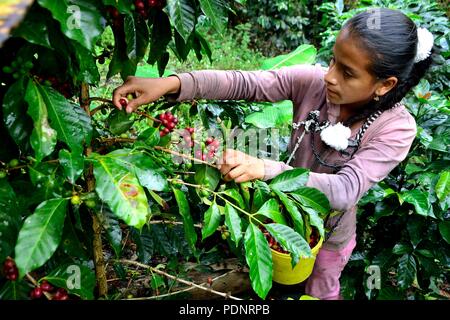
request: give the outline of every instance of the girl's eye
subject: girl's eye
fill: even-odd
[[[335,58],[334,57],[335,56],[331,57],[330,61],[330,65],[335,63]]]
[[[344,72],[344,77],[349,78],[353,77],[351,76],[353,75],[347,72]]]

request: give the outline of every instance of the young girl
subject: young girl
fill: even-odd
[[[295,167],[303,167],[311,170],[307,186],[316,188],[326,194],[332,207],[339,213],[326,220],[326,227],[331,231],[316,259],[314,270],[306,284],[306,293],[321,299],[340,299],[339,278],[356,244],[356,205],[361,197],[376,183],[384,179],[406,156],[416,135],[416,123],[401,102],[402,98],[417,84],[431,64],[433,37],[426,29],[417,28],[413,21],[399,11],[387,9],[375,9],[355,15],[344,26],[337,37],[328,71],[319,66],[298,65],[273,71],[197,71],[156,79],[129,77],[125,83],[114,91],[113,100],[116,107],[121,108],[119,100],[130,92],[139,95],[127,105],[127,112],[131,112],[139,106],[153,101],[166,94],[172,100],[181,101],[197,98],[234,100],[268,101],[292,100],[294,105],[293,132],[288,150],[293,153],[288,163]],[[224,152],[220,167],[225,180],[234,180],[238,183],[255,179],[268,180],[293,167],[283,162],[256,158],[238,151],[229,149]]]

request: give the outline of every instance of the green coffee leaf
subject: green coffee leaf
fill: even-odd
[[[225,208],[225,224],[227,227],[229,229],[232,241],[236,244],[236,248],[242,238],[242,232],[241,219],[238,214],[234,207],[232,206],[228,203],[226,203]]]
[[[279,204],[277,200],[273,198],[265,202],[261,207],[256,213],[256,215],[262,215],[280,224],[286,225],[287,223],[285,218],[280,211]]]
[[[171,22],[174,27],[178,31],[185,41],[187,41],[191,32],[194,30],[195,24],[195,10],[190,1],[186,0],[167,0],[167,10]]]
[[[33,81],[29,81],[25,94],[25,99],[29,105],[27,114],[32,118],[34,124],[34,128],[31,135],[30,143],[35,152],[36,161],[39,162],[53,151],[56,143],[57,132],[49,126],[48,111],[47,106],[37,87]]]
[[[278,189],[274,189],[274,191],[281,201],[287,210],[291,217],[294,225],[294,230],[300,234],[304,239],[305,236],[305,227],[302,215],[301,214],[293,201],[286,196],[283,192],[276,190]]]
[[[96,156],[94,163],[94,175],[96,179],[96,191],[102,201],[106,202],[116,216],[122,219],[126,223],[139,229],[146,223],[150,211],[146,195],[144,190],[133,172],[126,170],[109,157]]]
[[[51,199],[42,203],[36,208],[35,212],[26,219],[21,230],[20,230],[15,248],[15,261],[18,268],[20,277],[42,266],[53,254],[56,250],[61,240],[68,199]]]
[[[272,274],[273,270],[272,257],[268,242],[258,227],[251,223],[250,223],[246,231],[244,241],[246,261],[250,269],[250,278],[252,287],[261,299],[265,299],[272,286]]]
[[[104,29],[105,20],[104,19],[99,8],[96,3],[88,0],[78,0],[75,2],[68,0],[53,1],[49,0],[38,0],[39,4],[50,11],[52,15],[60,24],[62,32],[69,38],[78,42],[87,49],[92,50],[97,40],[101,35]]]
[[[186,195],[180,190],[172,187],[176,200],[178,204],[180,214],[183,218],[185,235],[188,242],[193,253],[196,255],[197,249],[196,250],[197,235],[195,231],[192,217],[190,211],[189,204],[187,200]]]
[[[291,264],[293,269],[298,262],[300,258],[308,258],[312,257],[311,249],[309,245],[304,238],[303,238],[296,232],[291,228],[287,226],[275,223],[270,224],[266,224],[265,227],[275,239],[279,243],[283,246],[282,247],[291,253]]]
[[[202,232],[202,240],[206,239],[208,237],[214,233],[219,226],[221,219],[221,215],[218,207],[216,203],[214,201],[209,208],[205,213],[204,216]]]
[[[295,168],[297,169],[288,170],[275,177],[269,185],[272,190],[276,189],[283,192],[291,192],[296,190],[305,185],[308,179],[309,175],[309,170],[302,168]]]

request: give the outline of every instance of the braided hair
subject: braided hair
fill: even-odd
[[[416,55],[418,38],[417,33],[417,27],[413,21],[399,10],[395,10],[383,8],[378,8],[359,13],[346,22],[343,28],[347,29],[351,35],[358,38],[357,42],[368,55],[371,61],[370,72],[379,79],[386,79],[393,76],[398,79],[397,85],[384,95],[379,97],[379,101],[373,100],[361,109],[361,112],[349,118],[343,125],[349,126],[363,119],[365,119],[378,110],[384,111],[393,107],[396,103],[400,102],[411,89],[416,86],[429,68],[433,60],[432,55],[425,59],[417,63],[413,62]],[[369,21],[376,21],[377,25],[371,25]]]

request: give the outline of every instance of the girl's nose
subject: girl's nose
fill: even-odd
[[[337,82],[336,78],[334,74],[334,69],[331,65],[324,77],[324,80],[327,85],[331,85],[333,86],[337,84]]]

